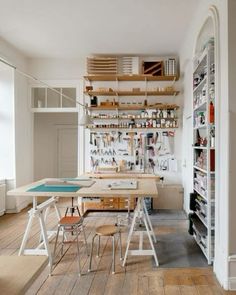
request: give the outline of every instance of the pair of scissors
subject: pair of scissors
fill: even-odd
[[[168,160],[167,159],[165,160],[161,160],[159,166],[160,170],[164,171],[168,170]]]

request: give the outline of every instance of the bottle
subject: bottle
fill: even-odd
[[[211,128],[210,133],[210,147],[213,148],[215,147],[215,129],[213,128]]]
[[[209,107],[209,123],[214,123],[214,106],[212,101],[211,100]]]
[[[156,125],[156,120],[154,118],[153,123],[153,128],[156,128],[157,124]]]
[[[167,110],[163,110],[162,112],[163,116],[163,118],[167,118]]]

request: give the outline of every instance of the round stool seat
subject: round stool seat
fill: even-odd
[[[62,218],[61,218],[59,222],[59,224],[63,226],[64,225],[75,225],[81,223],[82,221],[81,217],[77,216],[66,216]]]
[[[96,228],[96,234],[100,236],[112,236],[118,232],[118,230],[116,226],[112,225],[103,225]]]

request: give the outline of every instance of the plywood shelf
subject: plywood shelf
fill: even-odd
[[[142,118],[139,116],[134,116],[132,117],[127,118],[119,117],[108,117],[104,118],[100,117],[91,117],[92,120],[148,120],[152,119],[156,120],[160,119],[159,120],[163,119],[168,120],[178,120],[178,118],[177,117],[171,118],[158,118],[148,117]]]
[[[179,94],[179,91],[149,91],[151,90],[145,91],[124,91],[121,90],[117,91],[85,91],[84,93],[85,95],[94,96],[174,96]]]
[[[107,106],[89,107],[88,109],[93,111],[93,110],[97,111],[104,110],[137,110],[154,109],[179,109],[179,106],[174,104],[161,104],[159,105],[148,106],[144,106],[136,105],[138,106],[133,105],[121,106]]]
[[[136,128],[118,127],[91,127],[87,126],[88,129],[95,131],[102,131],[106,132],[108,130],[120,131],[121,130],[127,132],[136,132],[141,131],[154,132],[160,130],[164,131],[165,130],[171,130],[178,129],[178,127],[166,127],[160,128],[162,127],[154,128],[153,127],[147,128],[149,127],[145,128],[139,127],[141,128]]]
[[[177,76],[161,76],[143,75],[110,75],[106,74],[108,75],[92,75],[84,76],[84,80],[85,79],[89,81],[176,81],[180,78]]]

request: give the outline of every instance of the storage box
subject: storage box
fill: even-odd
[[[155,76],[163,76],[163,61],[144,61],[143,64],[143,74]]]
[[[153,201],[153,209],[171,209],[182,210],[183,208],[183,187],[180,185],[174,185],[168,184],[163,186],[160,184],[157,185],[158,189],[158,198],[154,198]]]

